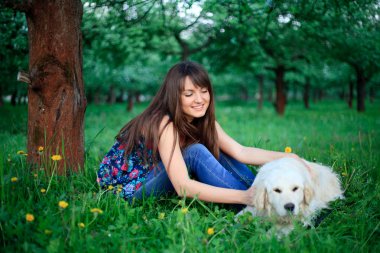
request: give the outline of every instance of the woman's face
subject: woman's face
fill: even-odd
[[[182,109],[187,119],[191,122],[195,118],[199,118],[204,116],[208,108],[210,101],[210,94],[207,88],[202,88],[194,85],[189,77],[186,77],[184,89],[181,94],[181,99]]]

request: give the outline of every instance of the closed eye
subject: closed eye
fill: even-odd
[[[295,187],[291,190],[294,192],[298,190],[298,187]]]
[[[276,188],[273,190],[278,193],[281,193],[282,191],[280,189]]]

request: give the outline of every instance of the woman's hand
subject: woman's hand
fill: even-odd
[[[256,187],[252,186],[249,188],[244,192],[245,196],[245,202],[244,204],[249,206],[253,206],[254,196],[255,192],[255,188]]]

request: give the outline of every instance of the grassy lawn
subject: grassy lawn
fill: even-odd
[[[46,176],[44,168],[31,172],[25,162],[25,156],[16,152],[26,149],[27,110],[25,106],[12,107],[6,105],[0,109],[0,252],[380,252],[380,103],[367,104],[367,112],[358,114],[355,110],[349,110],[343,102],[329,101],[311,105],[311,110],[305,110],[301,104],[290,102],[283,117],[277,117],[269,103],[259,112],[254,103],[217,103],[217,119],[227,133],[243,144],[274,150],[282,151],[289,145],[295,153],[307,159],[331,165],[341,178],[346,198],[332,203],[332,211],[317,228],[307,229],[298,224],[292,234],[279,240],[268,232],[272,224],[263,219],[244,216],[238,221],[233,220],[235,213],[227,206],[202,202],[195,199],[181,199],[173,195],[157,199],[149,198],[131,205],[113,195],[100,190],[96,183],[96,171],[103,156],[112,145],[114,136],[125,123],[144,109],[146,104],[137,105],[132,113],[127,113],[124,105],[89,105],[86,112],[85,128],[86,164],[82,172],[68,177]]]

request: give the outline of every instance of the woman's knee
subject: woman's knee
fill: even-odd
[[[186,164],[188,168],[189,172],[194,172],[194,170],[198,170],[201,165],[202,164],[203,164],[211,158],[213,158],[213,156],[209,150],[203,145],[198,143],[189,146],[183,150],[183,156]]]
[[[205,151],[209,152],[209,150],[204,145],[199,143],[194,143],[196,144],[192,144],[185,148],[184,151],[185,153],[190,152],[207,152]]]

